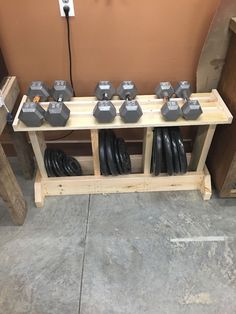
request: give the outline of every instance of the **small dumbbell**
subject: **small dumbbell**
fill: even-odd
[[[29,87],[27,93],[28,96],[31,101],[23,104],[21,111],[19,115],[19,119],[23,122],[24,122],[26,126],[33,127],[38,127],[42,125],[44,121],[45,110],[40,106],[39,102],[42,101],[46,101],[49,96],[49,88],[41,81],[33,81]]]
[[[181,110],[179,106],[177,101],[171,100],[170,99],[173,94],[174,94],[174,90],[170,82],[160,82],[160,83],[156,88],[155,92],[156,94],[159,98],[163,98],[164,102],[164,103],[161,109],[161,112],[166,121],[176,121],[181,115]]]
[[[116,115],[116,111],[115,107],[110,100],[112,99],[112,98],[115,94],[115,89],[112,85],[110,81],[100,81],[96,86],[95,90],[95,94],[98,100],[99,100],[95,106],[93,111],[93,115],[99,123],[108,123],[113,121]]]
[[[134,98],[136,97],[137,93],[137,89],[135,85],[132,81],[124,81],[123,80],[117,89],[117,93],[120,99],[125,100],[121,106],[119,110],[120,116],[125,123],[134,123],[138,121],[143,114],[142,110],[138,102]]]
[[[63,101],[69,101],[73,95],[73,90],[69,83],[67,81],[61,80],[55,80],[51,91],[51,95],[55,101],[54,102],[50,102],[47,111],[45,115],[45,118],[50,125],[55,126],[65,126],[70,116],[70,112],[69,108],[65,105]]]
[[[190,99],[191,93],[191,86],[189,82],[185,81],[180,81],[177,85],[175,91],[176,96],[185,100],[185,102],[181,109],[183,117],[187,120],[196,120],[202,113],[202,109],[200,104],[198,100],[192,100]]]

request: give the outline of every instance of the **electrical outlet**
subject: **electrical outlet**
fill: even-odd
[[[60,11],[61,16],[65,16],[65,14],[63,8],[65,5],[70,7],[69,14],[69,16],[75,16],[74,5],[74,4],[73,0],[57,0],[59,1],[59,5]]]

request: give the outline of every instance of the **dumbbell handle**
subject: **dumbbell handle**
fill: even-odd
[[[109,93],[105,92],[103,94],[103,100],[109,100],[108,94]]]
[[[186,90],[183,90],[182,95],[183,97],[182,98],[187,101],[189,100],[189,97]]]
[[[130,94],[128,92],[125,97],[125,99],[130,101],[132,99]]]
[[[163,94],[163,99],[165,102],[169,101],[170,98],[168,92],[164,91]]]
[[[39,103],[41,98],[40,96],[35,96],[33,99],[34,104],[35,103]]]

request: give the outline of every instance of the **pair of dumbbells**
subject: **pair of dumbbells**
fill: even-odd
[[[139,104],[135,98],[137,94],[137,89],[135,85],[132,81],[123,81],[115,91],[115,89],[110,81],[100,81],[97,85],[95,89],[95,94],[98,100],[99,100],[94,108],[93,113],[94,116],[99,123],[109,123],[113,121],[116,116],[116,109],[114,105],[111,100],[116,93],[120,99],[125,100],[119,109],[119,113],[122,120],[126,123],[134,123],[139,120],[143,113],[141,108]]]
[[[24,103],[22,107],[21,111],[19,115],[19,119],[28,127],[38,127],[42,125],[45,120],[51,125],[57,127],[61,126],[65,126],[70,116],[70,111],[68,107],[64,104],[64,101],[69,101],[73,95],[73,89],[67,81],[61,80],[56,80],[51,90],[50,90],[46,84],[41,81],[33,81],[29,87],[27,92],[27,96],[31,100]],[[45,101],[51,96],[55,100],[49,103],[47,111],[39,104]]]
[[[187,120],[197,120],[202,113],[202,109],[200,104],[198,100],[194,100],[190,99],[191,93],[191,86],[189,82],[185,81],[180,81],[177,85],[175,89],[171,86],[170,82],[161,82],[157,87],[155,91],[157,97],[164,99],[164,103],[161,109],[161,112],[166,121],[175,121],[181,116]],[[179,98],[184,99],[184,105],[180,108],[177,101],[169,99],[175,94]]]

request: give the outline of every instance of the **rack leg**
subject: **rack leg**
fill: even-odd
[[[199,126],[198,129],[197,135],[195,141],[193,150],[189,166],[189,171],[202,171],[204,168],[209,149],[211,144],[212,140],[216,127],[216,125],[205,125],[203,126]]]
[[[204,200],[208,200],[210,199],[212,194],[211,181],[211,177],[208,170],[206,166],[205,165],[203,172],[204,170],[204,175],[201,187],[201,192],[203,199]]]
[[[143,149],[143,173],[146,174],[150,174],[150,170],[152,153],[153,132],[152,128],[145,128],[144,132]]]
[[[46,148],[46,146],[43,133],[41,132],[36,132],[30,131],[29,133],[29,137],[31,142],[34,153],[37,163],[40,174],[43,178],[47,178],[47,174],[44,163],[44,152]]]
[[[90,133],[91,135],[91,143],[92,147],[93,159],[94,175],[96,176],[100,176],[100,168],[99,151],[99,139],[98,130],[94,129],[91,129]]]
[[[37,208],[40,208],[44,206],[44,203],[45,195],[43,191],[42,184],[42,179],[40,174],[38,170],[37,172],[34,186],[35,194],[35,203]]]

